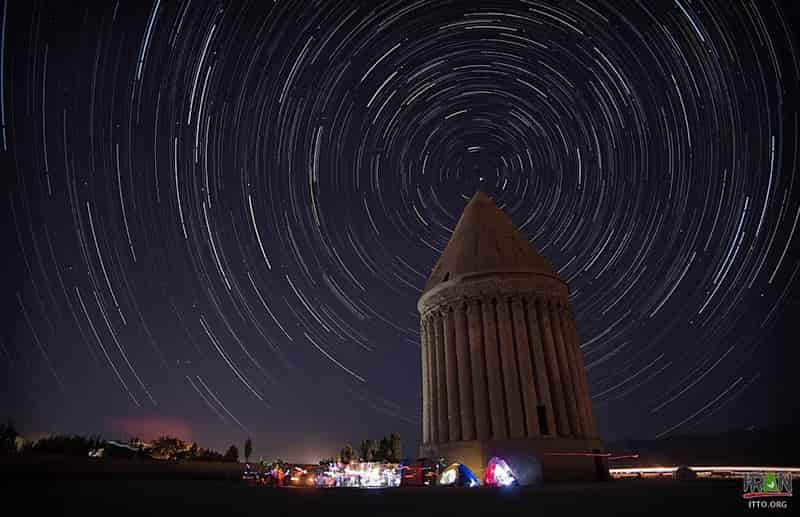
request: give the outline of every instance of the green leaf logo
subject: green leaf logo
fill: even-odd
[[[776,477],[776,473],[766,473],[763,480],[763,492],[778,492],[778,486]]]

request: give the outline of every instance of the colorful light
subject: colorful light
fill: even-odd
[[[444,470],[440,475],[438,480],[438,484],[444,486],[453,486],[472,487],[479,486],[479,481],[468,467],[462,464],[457,463],[453,463]]]
[[[457,474],[457,469],[449,469],[442,473],[439,483],[441,485],[451,485],[456,482]]]
[[[503,487],[513,485],[517,480],[516,476],[506,462],[502,458],[492,457],[487,465],[484,476],[484,484],[487,486],[496,486]]]

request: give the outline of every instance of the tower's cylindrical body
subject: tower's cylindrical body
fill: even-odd
[[[425,369],[443,373],[437,380],[443,393],[428,390],[428,375],[424,378],[423,401],[424,442],[435,443],[475,439],[475,430],[487,427],[480,439],[536,438],[541,437],[596,438],[590,398],[587,393],[583,360],[574,331],[574,318],[568,302],[566,285],[558,279],[539,275],[521,274],[491,274],[465,278],[426,293],[419,305],[423,328],[436,327],[443,331],[422,334],[422,352]],[[474,383],[473,368],[482,370],[485,382]],[[438,404],[431,404],[431,394],[437,394]],[[431,349],[442,349],[442,353],[429,354]],[[438,407],[438,415],[431,414],[434,407]],[[470,346],[470,328],[474,330]],[[479,309],[470,311],[470,305]]]
[[[423,437],[422,454],[464,463],[479,474],[490,457],[502,455],[524,462],[538,462],[546,479],[587,479],[605,477],[601,443],[597,435],[586,375],[566,283],[486,195],[478,192],[466,208],[445,251],[436,266],[417,305],[421,319],[423,379]]]

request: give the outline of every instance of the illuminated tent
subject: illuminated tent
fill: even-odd
[[[542,483],[543,480],[541,463],[535,455],[522,453],[491,457],[484,471],[484,485],[489,486],[508,486],[512,484],[523,486],[537,485]]]
[[[491,457],[484,472],[484,486],[510,486],[518,483],[517,477],[508,465],[505,460],[497,457]]]
[[[471,470],[463,464],[453,463],[444,470],[442,472],[439,477],[438,484],[443,486],[477,487],[480,483]]]

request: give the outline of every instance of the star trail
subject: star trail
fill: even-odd
[[[313,460],[367,436],[399,431],[409,452],[420,440],[420,338],[417,299],[466,202],[476,190],[487,191],[569,283],[600,433],[603,438],[653,437],[773,423],[777,409],[766,401],[789,381],[780,376],[797,325],[800,198],[797,169],[800,132],[800,65],[791,2],[737,0],[580,1],[204,2],[5,2],[3,6],[0,72],[4,230],[3,324],[0,328],[1,414],[29,432],[124,433],[120,421],[172,418],[186,424],[197,441],[219,447],[252,434],[258,454],[280,454]]]

